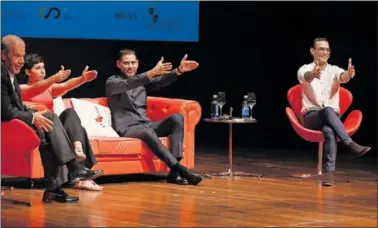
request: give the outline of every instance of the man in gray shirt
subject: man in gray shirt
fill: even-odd
[[[152,70],[141,74],[136,74],[139,62],[135,51],[128,49],[120,50],[117,62],[117,66],[120,70],[120,74],[111,76],[106,83],[106,93],[109,107],[111,111],[113,127],[121,137],[137,138],[143,141],[153,153],[167,165],[171,170],[168,176],[168,182],[179,184],[188,184],[197,185],[202,181],[202,177],[183,166],[179,162],[182,158],[184,127],[184,117],[180,114],[174,114],[160,121],[152,122],[147,115],[147,97],[146,90],[156,90],[164,87],[174,82],[185,72],[191,71],[197,68],[199,64],[197,62],[187,60],[187,55],[182,59],[179,68],[172,70],[172,63],[163,63],[163,57]],[[160,141],[159,137],[164,137],[170,135],[170,145],[171,153]]]

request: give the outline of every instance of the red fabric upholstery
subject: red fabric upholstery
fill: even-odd
[[[8,175],[19,176],[28,176],[31,171],[32,159],[29,158],[34,155],[32,152],[38,148],[40,141],[34,130],[25,123],[17,119],[15,119],[10,121],[1,123],[1,170],[2,174]],[[36,104],[31,102],[24,102],[24,104],[31,108],[39,111],[46,110],[46,106],[40,104]]]
[[[93,169],[104,169],[104,175],[110,175],[157,172],[167,172],[168,168],[164,163],[154,156],[144,143],[137,139],[121,137],[91,137],[90,141],[98,162]],[[147,104],[147,112],[152,121],[160,120],[174,113],[181,113],[184,117],[184,144],[183,142],[184,157],[181,163],[190,168],[194,168],[195,128],[201,117],[201,108],[198,102],[189,100],[175,99],[156,97],[148,97]],[[26,147],[22,146],[22,150],[16,149],[7,149],[5,154],[3,147],[4,143],[2,145],[2,173],[6,175],[34,178],[43,178],[43,169],[38,149],[39,139],[35,143],[31,137],[24,137],[32,146]],[[104,96],[99,98],[81,98],[104,106],[107,106],[107,100]],[[62,99],[67,109],[72,107],[71,99]],[[169,137],[161,137],[162,143],[169,148]],[[12,132],[6,136],[11,136],[21,131],[29,132],[21,128],[15,132],[12,126]],[[11,155],[4,159],[4,154]],[[9,147],[11,144],[5,144]]]
[[[293,128],[298,135],[302,138],[307,141],[314,142],[324,142],[324,138],[321,131],[314,131],[303,127],[303,114],[301,113],[302,103],[302,91],[300,85],[296,85],[289,90],[287,94],[287,98],[289,103],[291,107],[286,107],[286,113]],[[349,136],[353,135],[359,128],[361,124],[362,120],[362,112],[358,110],[354,110],[349,114],[344,123],[345,128]],[[353,100],[353,95],[346,89],[340,86],[340,115],[343,115],[350,106]]]

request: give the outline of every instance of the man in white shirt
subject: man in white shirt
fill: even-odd
[[[324,171],[323,182],[323,186],[330,186],[334,184],[334,173],[336,165],[337,145],[336,137],[339,138],[341,143],[352,153],[353,157],[358,157],[368,152],[371,148],[366,146],[362,146],[354,142],[347,134],[340,118],[339,101],[339,93],[340,83],[346,83],[355,76],[355,70],[352,64],[352,59],[348,59],[348,69],[344,70],[337,66],[329,64],[328,61],[330,54],[330,50],[329,43],[326,38],[316,38],[310,51],[314,59],[312,63],[303,65],[298,71],[298,79],[302,88],[302,113],[304,113],[304,127],[314,130],[322,130],[325,140],[324,147],[325,161],[323,167]]]

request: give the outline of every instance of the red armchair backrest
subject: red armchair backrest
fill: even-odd
[[[299,120],[303,123],[303,114],[301,113],[302,105],[302,90],[300,85],[298,84],[289,89],[287,96],[288,101],[294,112]],[[342,116],[350,106],[352,104],[353,98],[352,93],[346,89],[342,87],[340,87],[340,101],[339,105],[340,111],[340,115]]]

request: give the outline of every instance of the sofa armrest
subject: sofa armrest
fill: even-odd
[[[191,100],[177,99],[157,97],[147,97],[147,110],[149,118],[153,121],[158,121],[163,119],[172,114],[177,113],[181,113],[184,117],[186,124],[189,124],[188,128],[194,128],[199,121],[201,117],[202,110],[200,104],[196,101]]]
[[[184,140],[183,144],[184,148],[184,157],[180,164],[182,164],[189,168],[194,168],[195,158],[195,127],[199,121],[201,117],[201,112],[202,112],[200,104],[198,102],[190,100],[178,99],[155,97],[147,97],[147,113],[149,117],[152,121],[158,121],[163,119],[173,114],[178,113],[182,114],[184,117]]]
[[[1,145],[2,153],[26,153],[30,152],[34,149],[39,146],[40,140],[35,132],[32,128],[22,121],[17,119],[12,120],[7,122],[1,122],[1,132],[2,130],[1,138],[2,142]]]

